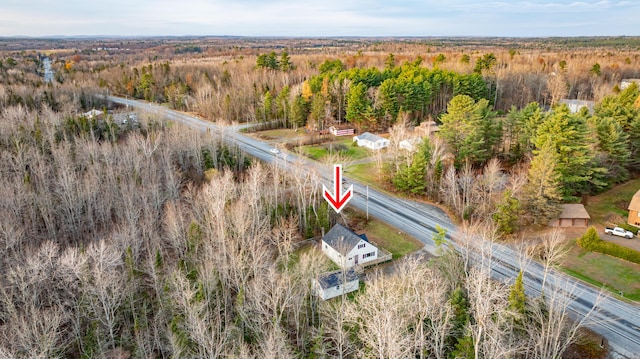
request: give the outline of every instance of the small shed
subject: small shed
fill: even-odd
[[[628,219],[627,223],[636,227],[640,227],[640,190],[638,190],[632,198],[628,207],[629,212]]]
[[[555,227],[588,227],[590,223],[591,218],[585,208],[583,204],[561,204],[561,212],[558,218],[550,222],[548,226]]]
[[[359,279],[355,270],[353,268],[345,270],[338,270],[321,274],[316,278],[312,279],[312,287],[316,295],[323,300],[327,300],[332,298],[358,290],[359,286]]]
[[[329,128],[329,132],[335,136],[344,136],[353,135],[355,132],[354,128],[346,126],[332,126]]]

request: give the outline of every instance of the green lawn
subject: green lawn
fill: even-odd
[[[256,132],[256,135],[261,138],[268,140],[283,139],[289,139],[304,135],[304,130],[300,129],[296,131],[292,129],[274,129],[272,130],[268,130]]]
[[[369,162],[365,163],[350,165],[347,166],[345,170],[346,175],[356,180],[369,185],[377,189],[383,188],[383,179],[378,170],[375,163]]]
[[[624,297],[636,301],[640,301],[640,265],[625,261],[599,253],[586,251],[574,245],[562,266],[562,270],[573,276],[599,287],[603,287],[612,292],[618,294],[621,290],[624,294]]]
[[[592,218],[594,223],[603,223],[607,221],[607,217],[611,214],[615,214],[621,216],[626,219],[628,215],[627,207],[632,197],[640,188],[640,179],[635,179],[613,188],[596,196],[590,197],[585,207]]]
[[[353,146],[353,142],[351,137],[347,137],[318,145],[304,146],[301,148],[301,152],[305,155],[315,160],[320,161],[325,157],[334,152],[351,160],[363,159],[369,157],[371,154],[369,150],[363,147]]]
[[[394,259],[398,258],[421,249],[423,246],[422,242],[406,234],[401,233],[396,229],[380,221],[374,219],[369,221],[363,231],[367,234],[368,238],[377,245],[392,253]]]

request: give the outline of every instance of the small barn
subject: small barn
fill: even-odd
[[[338,270],[321,274],[316,278],[312,279],[312,287],[316,295],[323,300],[327,300],[332,298],[358,290],[359,286],[359,279],[356,271],[352,268],[345,270]]]
[[[632,198],[628,207],[629,212],[628,219],[627,223],[636,227],[640,227],[640,190],[638,190]]]
[[[378,248],[370,242],[364,234],[358,235],[346,227],[338,223],[322,237],[322,252],[326,255],[335,263],[342,268],[349,268],[369,262],[378,259]]]
[[[355,132],[354,128],[346,126],[332,126],[329,128],[329,132],[335,136],[346,136],[353,135]]]
[[[588,227],[590,223],[591,219],[583,204],[561,204],[561,212],[558,218],[550,222],[548,226],[555,227]]]
[[[362,147],[363,146],[375,150],[381,149],[389,146],[390,142],[389,140],[380,136],[367,132],[353,137],[353,141],[357,141],[357,145]]]

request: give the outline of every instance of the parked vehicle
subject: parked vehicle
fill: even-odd
[[[624,229],[620,227],[616,227],[612,228],[609,227],[605,228],[605,233],[626,238],[629,239],[633,238],[634,234],[631,232]]]

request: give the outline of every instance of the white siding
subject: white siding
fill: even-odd
[[[342,255],[339,252],[329,245],[323,240],[322,243],[322,252],[326,254],[333,262],[342,267],[343,259]],[[344,267],[347,268],[349,267]]]
[[[357,141],[357,145],[361,147],[363,146],[369,148],[373,150],[381,149],[386,147],[388,146],[390,142],[388,139],[382,138],[374,142],[367,139],[362,139],[358,138],[358,135],[353,138]]]
[[[347,254],[346,267],[347,268],[353,267],[356,263],[356,255],[357,257],[357,264],[362,264],[378,258],[378,249],[372,244],[363,240],[362,240]],[[373,255],[365,258],[362,256],[373,253]]]
[[[357,245],[348,252],[346,259],[338,252],[326,243],[327,242],[322,241],[322,250],[334,263],[343,268],[350,268],[358,264],[362,264],[374,260],[378,258],[378,250],[376,246],[364,240],[360,240]],[[370,255],[369,257],[363,258],[364,255]],[[357,264],[356,261],[356,255],[357,257]]]

